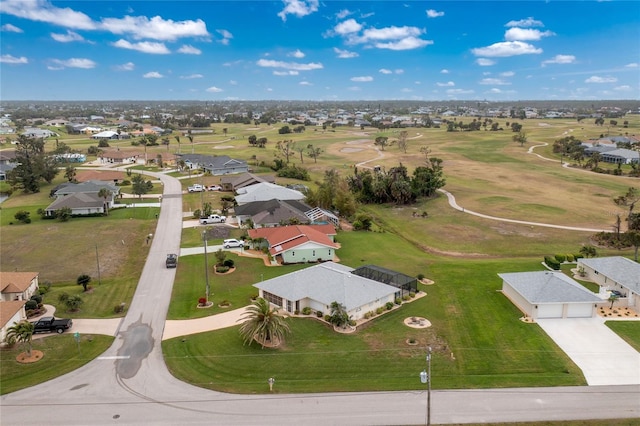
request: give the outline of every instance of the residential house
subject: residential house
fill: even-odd
[[[92,139],[97,140],[119,140],[120,138],[120,134],[115,131],[107,130],[95,134],[91,136]]]
[[[189,169],[200,169],[213,175],[222,175],[244,173],[248,172],[248,166],[245,160],[232,159],[231,157],[225,155],[219,156],[212,156],[196,154],[177,154],[183,160]]]
[[[15,151],[2,150],[4,151],[0,151],[0,181],[4,181],[7,177],[7,173],[14,169],[18,165],[15,163],[16,153]]]
[[[502,273],[497,275],[503,280],[502,293],[528,317],[533,319],[566,318],[590,318],[596,316],[596,307],[604,300],[563,273],[552,271],[534,271],[532,272]]]
[[[379,307],[383,307],[388,303],[393,303],[399,293],[397,288],[371,279],[353,274],[354,268],[332,262],[327,262],[255,284],[253,286],[259,289],[259,296],[290,313],[299,312],[308,307],[316,312],[330,314],[332,303],[336,302],[344,307],[350,319],[357,320],[364,318],[366,312],[375,312]]]
[[[111,150],[106,150],[98,154],[98,159],[100,163],[105,164],[135,164],[139,158],[143,156],[143,154],[138,152],[130,151],[121,151],[118,149]]]
[[[333,225],[291,225],[287,226],[252,229],[248,230],[249,237],[254,241],[264,241],[256,248],[266,247],[274,260],[281,264],[294,263],[300,263],[333,260],[335,256],[335,252],[340,246],[334,240],[337,233]]]
[[[14,325],[14,324],[26,319],[26,313],[25,308],[26,300],[14,300],[10,301],[0,301],[0,343],[4,342],[5,340],[8,329]]]
[[[57,210],[64,208],[70,208],[73,215],[81,215],[104,214],[105,208],[110,209],[114,207],[116,197],[119,195],[120,189],[115,183],[94,180],[78,183],[66,183],[59,186],[53,195],[57,198],[45,210],[46,216],[55,216]],[[98,195],[102,188],[109,190],[110,195],[106,200]]]
[[[301,224],[310,224],[311,220],[303,213],[313,208],[300,201],[290,200],[278,200],[274,199],[266,201],[258,201],[236,206],[234,212],[240,227],[250,220],[253,228],[270,227],[279,226],[285,224],[291,224],[292,221],[296,221]]]
[[[306,198],[304,194],[298,191],[286,188],[282,186],[266,182],[256,184],[241,188],[236,191],[238,194],[235,198],[237,204],[240,205],[251,202],[262,201],[266,201],[274,199],[283,200],[295,200],[300,201]]]
[[[220,180],[220,185],[223,191],[235,191],[238,189],[255,184],[264,182],[275,183],[275,177],[272,175],[260,176],[247,172],[238,175],[228,176],[222,176]]]
[[[52,131],[47,129],[33,128],[25,128],[23,132],[22,131],[22,135],[33,138],[40,138],[57,137],[60,136],[56,133]]]
[[[25,303],[38,291],[39,281],[39,272],[0,272],[0,342],[4,341],[8,328],[18,322],[26,319]]]
[[[578,270],[585,274],[585,278],[600,285],[606,296],[613,290],[620,292],[623,296],[618,303],[631,307],[640,308],[640,264],[630,259],[620,256],[610,256],[612,257],[590,258],[579,258],[577,264]]]

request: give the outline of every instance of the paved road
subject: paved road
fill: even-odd
[[[205,390],[176,380],[168,371],[163,359],[161,346],[175,269],[167,269],[164,264],[166,253],[179,251],[182,216],[180,183],[177,179],[159,174],[153,174],[164,183],[162,207],[155,236],[134,297],[113,345],[99,357],[78,370],[34,387],[2,396],[0,400],[2,425],[193,425],[197,424],[244,425],[360,425],[425,424],[426,393],[413,391],[369,393],[282,395],[276,393],[263,396],[227,394]],[[640,417],[640,386],[598,386],[588,387],[447,391],[432,391],[432,423],[506,422],[541,420]],[[253,376],[258,379],[264,377],[266,387],[267,372],[256,371]]]

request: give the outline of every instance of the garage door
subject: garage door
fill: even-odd
[[[567,315],[568,318],[589,318],[593,316],[593,306],[591,303],[573,304],[568,304]]]
[[[546,304],[544,305],[538,305],[538,313],[537,318],[543,319],[544,318],[562,318],[563,310],[563,304]]]

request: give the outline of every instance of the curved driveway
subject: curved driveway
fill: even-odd
[[[150,174],[164,183],[162,207],[155,236],[134,297],[113,344],[104,354],[78,370],[31,388],[5,395],[0,399],[2,424],[11,425],[193,425],[197,424],[314,425],[360,425],[425,424],[426,392],[395,392],[283,395],[275,393],[262,396],[228,394],[206,390],[178,381],[169,373],[163,359],[161,344],[175,270],[163,267],[166,253],[179,251],[182,215],[180,182],[176,179],[162,174]],[[558,419],[598,419],[628,417],[640,417],[640,386],[593,387],[432,391],[432,419],[434,423],[505,422]],[[264,378],[267,387],[268,372],[255,372],[255,379]],[[441,380],[435,371],[433,380]]]

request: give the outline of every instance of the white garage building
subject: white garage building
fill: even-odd
[[[602,299],[582,286],[578,283],[561,272],[543,271],[535,271],[533,272],[507,273],[497,274],[503,281],[502,291],[524,314],[533,319],[564,318],[590,318],[595,316],[597,304],[602,303]]]
[[[640,264],[630,259],[619,256],[611,256],[613,257],[593,258],[584,258],[578,260],[578,268],[585,272],[585,279],[593,281],[602,287],[605,293],[609,290],[616,290],[623,294],[619,303],[637,309],[640,305]]]

